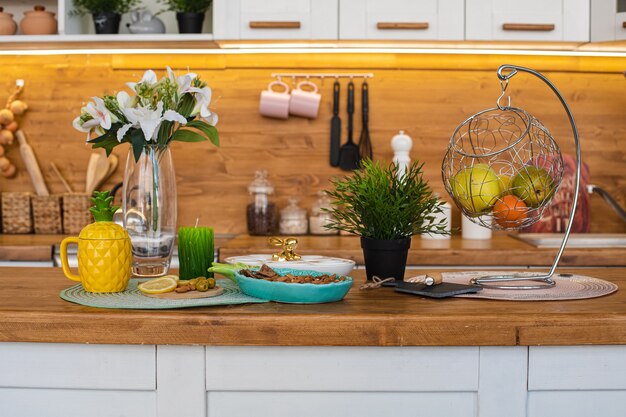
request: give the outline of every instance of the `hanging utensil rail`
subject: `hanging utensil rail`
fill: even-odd
[[[330,78],[334,79],[341,78],[361,78],[365,79],[374,77],[374,73],[273,73],[271,77],[278,78],[321,78],[319,79]]]

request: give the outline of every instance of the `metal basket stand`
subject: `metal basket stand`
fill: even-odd
[[[507,274],[483,276],[472,279],[470,282],[488,288],[529,290],[534,289],[549,288],[555,285],[555,281],[552,279],[565,248],[570,234],[577,205],[580,182],[581,160],[581,151],[578,131],[572,114],[564,98],[553,83],[541,73],[528,68],[512,65],[503,65],[498,68],[497,73],[499,79],[502,85],[502,93],[498,99],[497,105],[500,110],[505,110],[510,108],[510,96],[507,106],[500,106],[500,99],[504,96],[509,80],[519,72],[525,72],[535,76],[548,85],[558,98],[566,112],[570,122],[574,138],[576,150],[576,168],[575,187],[569,221],[561,244],[550,270],[544,274],[523,275],[517,274]],[[521,281],[534,281],[538,284],[526,285],[504,284],[496,284],[498,283],[512,283]]]

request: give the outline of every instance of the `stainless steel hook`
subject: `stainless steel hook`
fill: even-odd
[[[512,97],[508,96],[508,103],[506,107],[503,107],[500,103],[500,101],[504,96],[508,87],[508,78],[512,75],[509,75],[509,77],[503,78],[500,79],[501,87],[502,91],[496,102],[497,106],[500,110],[505,110],[511,107],[511,98]],[[500,77],[500,73],[498,73],[499,78]]]

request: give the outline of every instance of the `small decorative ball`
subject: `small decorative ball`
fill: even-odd
[[[13,133],[9,130],[5,129],[1,130],[0,131],[0,145],[10,145],[13,143],[14,137]]]
[[[20,100],[16,100],[12,102],[11,102],[9,106],[10,111],[15,115],[22,115],[28,109],[28,105],[24,102]]]
[[[4,125],[8,125],[10,123],[14,121],[14,114],[11,110],[7,109],[1,109],[0,112],[0,124]]]
[[[9,178],[13,177],[16,173],[17,172],[16,167],[12,164],[10,164],[7,168],[1,171],[0,172],[5,178]]]
[[[18,124],[17,121],[14,121],[4,126],[5,129],[10,131],[14,133],[16,132],[18,128]]]
[[[8,158],[7,158],[3,156],[1,157],[0,158],[0,170],[2,170],[2,171],[8,168],[11,164],[11,163]]]

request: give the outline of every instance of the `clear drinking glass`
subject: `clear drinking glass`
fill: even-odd
[[[155,146],[146,146],[139,159],[136,163],[131,148],[129,152],[126,164],[123,188],[123,202],[124,226],[131,237],[133,256],[133,275],[140,277],[158,277],[168,273],[176,231],[177,206],[176,181],[173,163],[169,148],[159,149]]]

